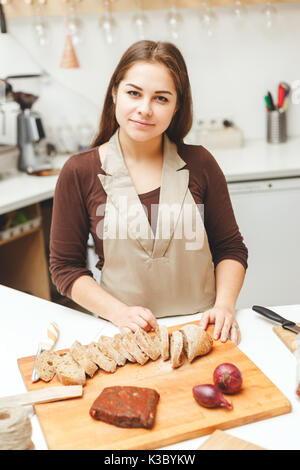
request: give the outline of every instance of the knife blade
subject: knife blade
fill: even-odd
[[[281,324],[282,327],[291,331],[295,333],[300,333],[300,327],[295,324],[297,323],[288,320],[284,318],[275,312],[271,310],[261,306],[256,306],[255,304],[252,308],[253,310],[270,319]]]
[[[32,383],[37,382],[40,378],[36,370],[36,364],[37,360],[43,351],[47,350],[49,351],[53,349],[57,341],[59,334],[59,330],[57,324],[53,322],[51,322],[48,327],[47,329],[46,340],[41,341],[39,342],[37,351],[32,371],[31,379]]]

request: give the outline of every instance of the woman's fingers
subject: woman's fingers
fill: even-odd
[[[126,334],[132,331],[129,327],[121,327],[120,330],[123,334]]]
[[[148,327],[148,323],[142,316],[138,315],[133,322],[137,324],[137,326],[138,326],[143,329],[147,329]]]
[[[214,332],[214,339],[217,340],[219,339],[224,322],[224,317],[223,315],[219,315],[217,316],[216,316]]]
[[[141,311],[141,315],[144,320],[150,325],[150,329],[156,330],[158,328],[158,324],[156,319],[152,313],[149,309],[143,308]]]
[[[241,333],[238,325],[237,322],[234,322],[231,328],[230,333],[230,338],[232,342],[236,345],[237,345],[240,343],[241,339]]]
[[[232,319],[228,318],[225,318],[225,319],[222,330],[221,335],[221,342],[226,342],[228,338],[229,334],[232,324]]]
[[[201,319],[199,323],[199,326],[205,330],[206,330],[207,327],[209,323],[210,317],[210,313],[209,311],[202,313]]]
[[[128,307],[126,317],[125,314],[118,325],[122,332],[128,333],[129,331],[136,332],[138,328],[142,328],[146,331],[157,330],[158,326],[156,319],[150,310],[145,308],[136,306],[137,307]]]

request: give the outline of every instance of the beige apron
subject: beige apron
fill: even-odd
[[[212,258],[204,225],[198,208],[188,187],[189,171],[183,168],[186,164],[179,156],[174,145],[164,133],[163,164],[156,233],[155,237],[144,208],[138,196],[125,163],[120,146],[117,130],[110,140],[102,167],[106,175],[98,174],[107,196],[102,229],[103,239],[104,262],[101,278],[101,286],[108,292],[129,306],[141,306],[150,309],[156,317],[190,314],[203,311],[212,307],[215,301],[215,279]]]

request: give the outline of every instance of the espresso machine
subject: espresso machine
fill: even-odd
[[[51,164],[46,162],[46,156],[38,155],[35,151],[34,145],[46,137],[46,136],[42,120],[40,116],[37,112],[31,110],[31,107],[38,98],[37,96],[31,94],[20,92],[18,92],[13,94],[15,100],[20,106],[21,110],[17,117],[17,143],[20,150],[20,155],[18,168],[22,171],[32,172],[36,170],[49,169],[51,168]]]
[[[5,101],[0,104],[0,144],[4,145],[17,146],[19,150],[18,168],[20,171],[33,172],[37,170],[44,170],[51,169],[51,165],[47,160],[47,156],[38,154],[35,150],[35,145],[45,138],[46,136],[41,116],[36,112],[31,109],[38,96],[27,93],[19,92],[14,92],[11,90]]]

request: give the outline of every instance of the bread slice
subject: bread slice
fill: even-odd
[[[96,363],[99,367],[101,369],[107,372],[108,372],[112,373],[116,371],[117,366],[116,362],[101,352],[97,344],[98,343],[93,342],[88,345],[87,350],[89,359]]]
[[[117,364],[119,366],[124,366],[126,362],[126,357],[121,353],[115,349],[113,341],[113,338],[108,336],[100,336],[99,340],[98,341],[98,347],[102,353],[109,357],[109,358],[114,360]]]
[[[157,331],[156,332],[156,337],[159,343],[160,350],[161,356],[164,361],[168,360],[170,356],[169,347],[169,337],[168,328],[164,325],[159,325],[159,327]]]
[[[202,328],[199,325],[191,324],[189,325],[184,325],[180,330],[183,335],[183,343],[184,351],[187,357],[189,362],[192,362],[194,358],[205,355],[210,352],[213,346],[213,341],[210,335]]]
[[[149,360],[149,356],[144,353],[139,347],[137,343],[134,334],[131,332],[129,332],[123,335],[123,343],[129,352],[135,359],[139,364],[143,365]]]
[[[54,360],[56,355],[56,353],[52,351],[44,350],[37,359],[35,363],[35,368],[39,376],[43,381],[47,382],[51,381],[55,374]]]
[[[84,368],[85,372],[88,376],[93,377],[93,376],[98,369],[98,367],[88,356],[86,347],[82,345],[79,341],[75,341],[72,345],[70,349],[70,352],[73,358],[77,362]]]
[[[140,349],[153,360],[157,360],[160,355],[160,349],[157,344],[147,332],[141,328],[138,328],[134,334],[135,339]]]
[[[84,368],[77,362],[75,361],[70,352],[59,354],[58,352],[54,362],[55,371],[59,381],[65,385],[84,385],[86,382],[86,377]]]
[[[127,360],[135,364],[136,360],[127,350],[123,343],[123,337],[120,333],[113,336],[113,345],[116,351],[117,351],[125,357],[126,357]]]
[[[183,364],[184,360],[183,340],[183,336],[181,332],[182,331],[177,330],[173,332],[172,331],[170,342],[170,347],[171,365],[173,369],[179,367]]]

